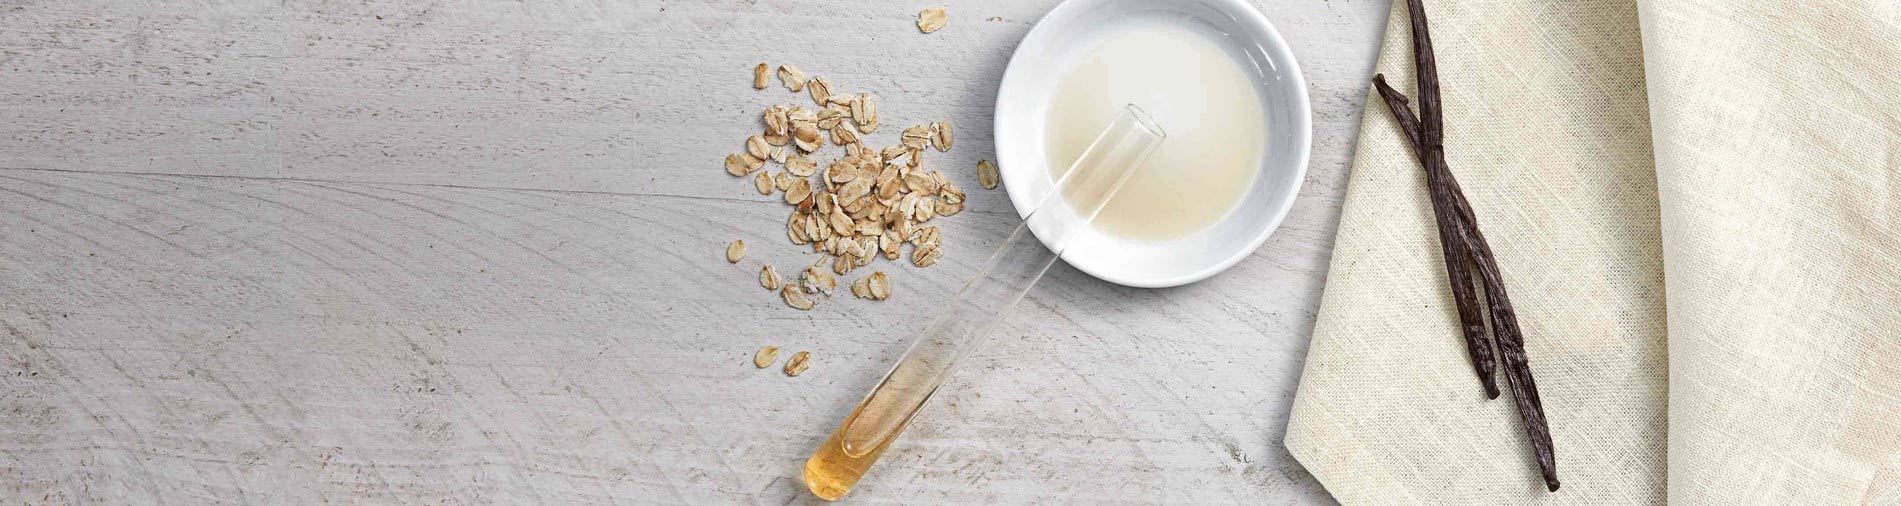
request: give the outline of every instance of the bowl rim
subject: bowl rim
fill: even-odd
[[[1305,183],[1312,147],[1312,110],[1306,80],[1290,47],[1261,11],[1246,0],[1195,0],[1238,15],[1232,20],[1235,25],[1252,28],[1246,35],[1276,64],[1284,64],[1289,86],[1296,90],[1290,102],[1294,151],[1293,185],[1283,190],[1287,195],[1266,225],[1243,246],[1220,260],[1183,274],[1153,277],[1130,276],[1125,272],[1106,271],[1100,266],[1069,262],[1070,252],[1066,251],[1060,256],[1070,265],[1094,277],[1120,285],[1139,288],[1166,288],[1198,282],[1226,270],[1257,251],[1285,220]],[[1008,98],[1022,92],[1023,85],[1012,86],[1012,82],[1021,80],[1023,70],[1015,64],[1030,51],[1043,49],[1020,42],[1013,51],[999,84],[997,100],[993,106],[993,132],[1009,131],[1002,109]],[[1064,16],[1071,16],[1111,1],[1126,3],[1130,0],[1066,0],[1040,17],[1021,41],[1029,41],[1052,28],[1051,20]],[[1010,192],[1006,183],[1006,191],[1019,218],[1027,219],[1035,204],[1026,192]],[[1167,0],[1149,0],[1149,4],[1180,5]],[[1014,142],[998,135],[996,143]],[[1053,247],[1047,240],[1037,237],[1047,247]],[[1000,159],[1003,150],[996,149]]]

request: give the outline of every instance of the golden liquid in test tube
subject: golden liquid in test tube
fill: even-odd
[[[1127,105],[1044,195],[1026,218],[959,293],[953,303],[936,316],[924,332],[887,375],[848,416],[806,462],[803,475],[808,488],[819,498],[836,501],[851,490],[950,375],[954,365],[981,346],[992,330],[1060,256],[1063,249],[1088,228],[1104,206],[1165,138],[1163,130],[1141,108]]]

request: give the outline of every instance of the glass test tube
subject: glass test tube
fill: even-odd
[[[848,493],[944,382],[957,363],[981,346],[996,326],[1093,220],[1114,194],[1165,138],[1163,130],[1138,107],[1130,103],[1064,174],[959,293],[952,304],[939,313],[903,357],[808,460],[803,471],[808,489],[825,500],[835,500]],[[1068,211],[1078,219],[1067,220],[1035,218]],[[1046,242],[1040,244],[1032,234],[1032,221]]]

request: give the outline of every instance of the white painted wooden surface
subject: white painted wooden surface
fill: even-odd
[[[800,100],[780,90],[752,91],[748,71],[757,61],[792,62],[846,90],[879,93],[886,126],[948,117],[958,125],[957,150],[931,160],[958,169],[990,156],[990,104],[1010,49],[1053,1],[954,1],[950,26],[929,37],[911,27],[918,3],[875,0],[634,2],[194,1],[0,0],[0,496],[5,502],[266,503],[783,503],[812,501],[797,481],[799,465],[1013,223],[1004,193],[977,189],[968,169],[948,173],[971,191],[971,210],[944,222],[948,256],[930,270],[877,264],[894,275],[897,295],[883,303],[836,299],[809,313],[788,309],[754,283],[761,260],[789,269],[808,260],[780,235],[785,209],[720,169],[766,105]],[[1312,167],[1292,215],[1261,251],[1216,279],[1167,291],[1119,288],[1059,266],[849,498],[855,502],[1156,502],[1306,504],[1329,500],[1278,444],[1316,307],[1385,1],[1330,0],[1260,5],[1295,48],[1311,84],[1317,132]],[[765,343],[814,353],[812,370],[797,379],[751,367],[749,355]],[[752,244],[750,259],[735,267],[721,259],[724,244],[740,237]],[[898,128],[883,128],[873,143],[892,143]]]

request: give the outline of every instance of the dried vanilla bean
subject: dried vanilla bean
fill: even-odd
[[[1447,171],[1444,179],[1459,228],[1458,241],[1478,262],[1482,282],[1485,286],[1500,353],[1503,357],[1508,382],[1532,443],[1548,490],[1555,491],[1559,486],[1555,472],[1555,456],[1549,434],[1549,429],[1523,347],[1522,334],[1518,326],[1488,243],[1477,229],[1474,215],[1455,178]],[[1420,123],[1406,106],[1406,98],[1386,84],[1382,76],[1375,76],[1375,83],[1399,122],[1411,145],[1418,147],[1422,136]]]
[[[1456,230],[1462,225],[1449,201],[1450,197],[1442,178],[1434,177],[1433,172],[1428,170],[1428,186],[1446,269],[1469,355],[1488,399],[1495,399],[1499,393],[1494,375],[1495,363],[1491,341],[1487,339],[1483,311],[1474,289],[1469,257]],[[1429,156],[1423,149],[1417,122],[1407,107],[1405,97],[1386,84],[1382,75],[1376,75],[1374,80],[1389,108],[1396,116],[1403,115],[1402,123],[1410,121],[1413,127],[1405,130],[1421,161]]]
[[[1443,112],[1441,108],[1439,82],[1422,0],[1407,0],[1413,37],[1421,106],[1418,136],[1409,136],[1424,142],[1415,142],[1416,151],[1424,155],[1422,162],[1428,172],[1429,181],[1437,177],[1441,182],[1439,190],[1459,215],[1457,230],[1484,282],[1495,337],[1504,370],[1548,490],[1555,491],[1560,486],[1555,469],[1555,454],[1547,423],[1523,346],[1523,338],[1491,248],[1480,231],[1475,217],[1446,166],[1443,148]]]

